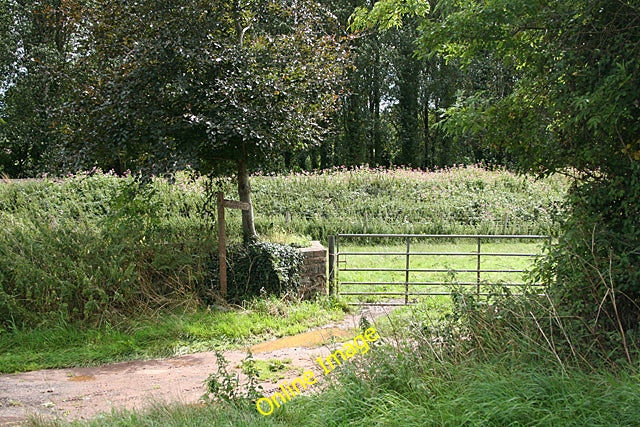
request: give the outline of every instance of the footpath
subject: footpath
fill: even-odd
[[[141,410],[156,403],[170,403],[197,404],[206,391],[204,383],[209,374],[217,370],[215,352],[204,352],[165,359],[124,362],[86,368],[49,369],[17,374],[0,375],[0,426],[19,426],[31,416],[69,420],[88,419],[113,410],[126,409]],[[302,370],[314,368],[316,359],[331,354],[332,348],[329,343],[339,343],[351,339],[364,316],[371,324],[379,317],[389,313],[392,308],[372,306],[363,308],[358,313],[347,316],[340,324],[332,324],[304,333],[265,342],[251,347],[251,351],[257,360],[290,359],[292,367],[281,381],[291,380]],[[246,350],[225,351],[224,356],[229,362],[229,367],[238,370],[242,381],[243,377],[238,366],[246,356]],[[266,382],[261,384],[266,392],[277,385],[272,382]]]

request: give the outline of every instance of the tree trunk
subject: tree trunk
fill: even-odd
[[[423,117],[423,126],[424,148],[424,154],[423,167],[428,170],[434,166],[433,150],[431,136],[429,126],[429,104],[430,100],[428,96],[425,96],[424,104]]]
[[[381,85],[382,75],[381,68],[380,42],[376,37],[375,52],[373,56],[373,77],[370,104],[370,112],[373,121],[371,141],[372,141],[372,150],[369,162],[373,166],[379,166],[382,159],[382,152],[381,129],[380,123]]]
[[[418,100],[421,63],[415,57],[415,22],[412,20],[407,22],[406,31],[402,33],[399,41],[397,69],[398,103],[399,116],[398,129],[398,140],[400,147],[399,163],[406,166],[419,167],[421,163],[421,154],[420,147],[421,137],[419,117],[419,104]]]
[[[242,222],[243,240],[246,245],[258,239],[255,229],[253,210],[251,199],[251,190],[249,180],[249,176],[246,161],[243,159],[238,161],[238,189],[239,201],[249,203],[249,210],[242,210]]]

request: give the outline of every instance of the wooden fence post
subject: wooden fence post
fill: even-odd
[[[219,273],[220,291],[223,298],[225,298],[227,293],[227,276],[226,245],[225,222],[225,207],[230,208],[244,210],[248,210],[252,207],[249,203],[224,199],[224,194],[218,191],[217,196],[218,229],[219,253]]]

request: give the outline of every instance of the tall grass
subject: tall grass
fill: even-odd
[[[473,363],[445,366],[446,375],[431,372],[425,361],[411,358],[408,350],[382,354],[393,363],[378,363],[362,372],[345,373],[337,384],[321,396],[297,400],[277,415],[278,421],[287,420],[289,425],[358,426],[374,425],[397,426],[500,426],[515,425],[538,426],[617,426],[636,425],[640,412],[638,408],[640,387],[637,382],[637,376],[624,373],[617,377],[610,374],[589,374],[576,370],[567,375],[530,364],[518,366],[502,366],[496,363],[491,364]],[[442,362],[426,359],[433,364]]]
[[[429,172],[406,169],[377,169],[359,168],[354,170],[336,169],[312,173],[295,173],[277,176],[256,176],[251,180],[257,215],[257,230],[264,233],[274,228],[305,234],[324,240],[329,235],[337,232],[348,233],[509,234],[549,234],[555,231],[554,221],[562,210],[562,201],[567,188],[567,181],[558,176],[542,180],[518,176],[506,170],[489,171],[477,166],[468,166]]]
[[[32,325],[82,321],[98,324],[124,316],[172,304],[193,304],[193,289],[206,278],[204,265],[215,243],[211,238],[205,221],[200,218],[195,207],[199,204],[200,195],[194,191],[157,181],[151,187],[140,189],[132,179],[98,174],[93,176],[82,175],[57,183],[47,181],[0,185],[0,327]]]
[[[637,425],[640,414],[640,388],[637,367],[626,365],[607,366],[605,354],[599,361],[585,357],[588,350],[577,345],[574,337],[567,333],[565,319],[558,317],[550,300],[532,295],[527,298],[501,297],[488,301],[480,301],[472,295],[459,294],[451,309],[440,316],[428,305],[419,305],[394,314],[387,320],[387,326],[379,325],[380,334],[386,337],[386,345],[371,350],[370,356],[343,368],[326,393],[295,401],[277,415],[279,420],[304,421],[309,425],[527,425],[536,426]]]

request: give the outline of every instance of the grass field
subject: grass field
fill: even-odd
[[[228,312],[202,306],[198,294],[210,284],[207,264],[216,245],[210,208],[203,203],[202,183],[179,179],[175,186],[159,180],[142,190],[130,180],[98,174],[77,176],[60,183],[46,181],[0,185],[0,373],[51,367],[92,365],[113,361],[155,357],[248,344],[275,336],[291,334],[343,317],[346,306],[327,298],[313,303],[293,304],[266,298]],[[571,354],[571,336],[545,335],[550,329],[563,332],[563,320],[540,299],[534,305],[510,298],[489,301],[432,296],[400,309],[378,325],[386,343],[358,361],[338,371],[324,391],[295,398],[267,418],[260,415],[251,401],[186,405],[157,405],[148,411],[118,412],[74,425],[181,426],[222,425],[247,426],[440,425],[526,425],[530,426],[637,425],[640,418],[640,375],[632,365],[613,370],[599,364],[580,364],[580,355],[564,360],[558,354]],[[562,213],[567,181],[560,176],[538,181],[499,169],[490,171],[472,165],[427,173],[405,169],[383,170],[356,169],[252,178],[257,229],[263,238],[276,241],[321,239],[335,233],[552,234],[558,229],[554,222]],[[411,252],[454,252],[466,255],[410,255],[411,280],[421,282],[445,282],[453,285],[415,285],[417,291],[443,292],[456,284],[472,293],[477,285],[477,272],[452,272],[477,269],[477,242],[412,242]],[[376,268],[369,271],[339,271],[339,279],[343,282],[405,282],[404,271],[407,262],[405,242],[341,241],[340,252],[397,252],[393,255],[346,255],[344,269]],[[526,270],[533,257],[482,256],[481,270]],[[482,253],[539,253],[541,242],[482,242]],[[524,281],[523,273],[481,272],[482,291],[488,282]],[[353,292],[404,292],[404,285],[353,285]],[[239,214],[229,212],[228,235],[239,237]],[[34,419],[33,425],[51,425]],[[382,297],[370,294],[368,302]],[[226,197],[235,198],[232,187]]]
[[[159,180],[141,189],[132,179],[97,173],[77,175],[59,182],[47,181],[0,184],[0,329],[39,328],[78,323],[92,327],[118,323],[136,312],[151,314],[160,307],[182,307],[194,303],[211,285],[210,260],[217,243],[214,230],[215,206],[206,203],[203,181],[193,182],[181,176],[175,185]],[[405,169],[337,169],[306,174],[252,177],[253,197],[257,230],[263,239],[280,241],[318,239],[326,243],[327,235],[338,233],[528,233],[545,234],[555,232],[554,219],[563,211],[562,202],[568,182],[558,175],[540,181],[516,175],[504,169],[491,170],[470,166],[427,172]],[[231,240],[239,239],[240,214],[231,210],[228,214],[227,233]],[[227,197],[234,199],[236,195],[230,186]]]

